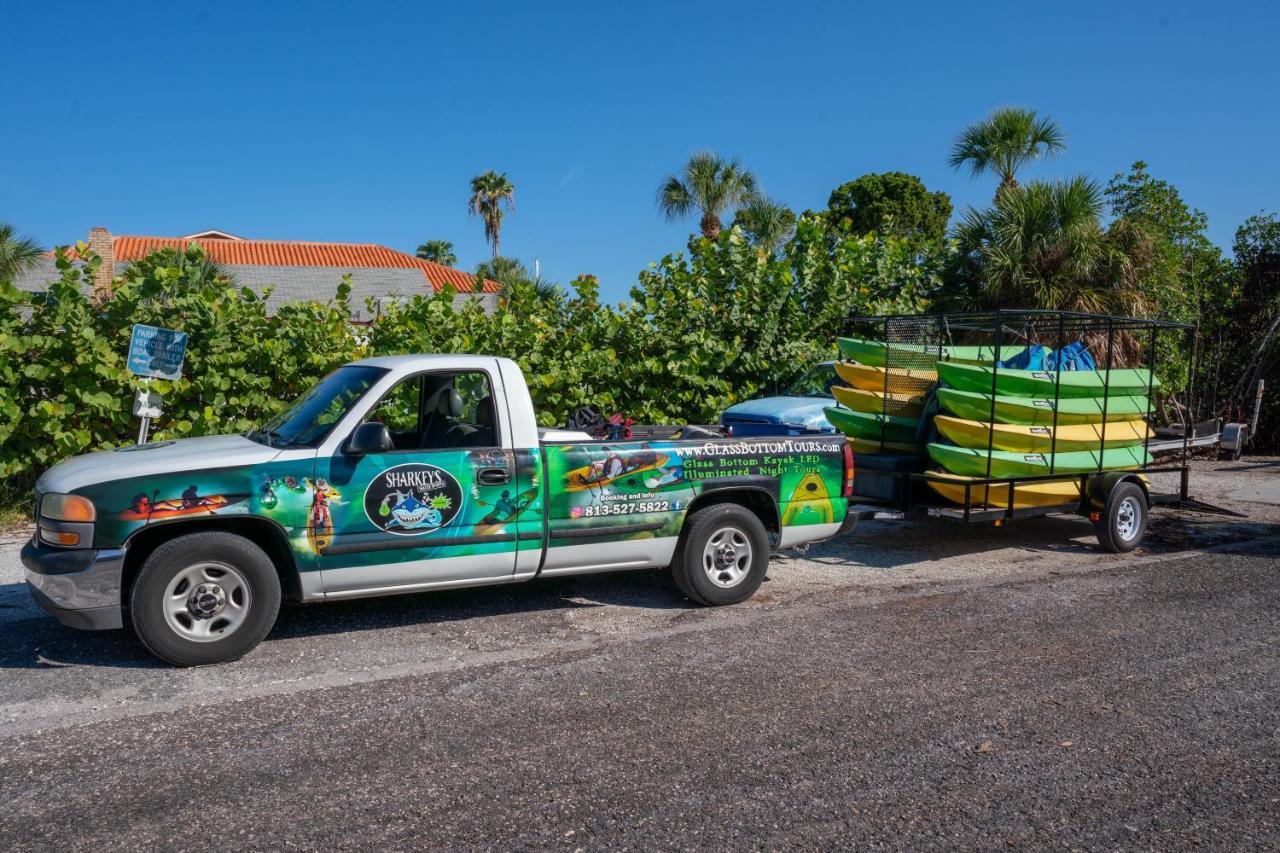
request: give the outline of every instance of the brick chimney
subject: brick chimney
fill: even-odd
[[[101,258],[101,264],[96,271],[91,284],[95,293],[109,294],[111,290],[111,283],[114,277],[114,252],[112,235],[105,227],[92,227],[89,233],[87,243],[89,249]]]

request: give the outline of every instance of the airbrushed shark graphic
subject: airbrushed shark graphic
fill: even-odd
[[[370,521],[385,532],[401,535],[416,535],[431,532],[447,525],[457,516],[462,498],[461,486],[452,474],[438,467],[424,464],[411,463],[392,468],[383,472],[371,482],[365,493],[365,512]]]

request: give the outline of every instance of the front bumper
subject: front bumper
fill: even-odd
[[[121,585],[125,552],[121,549],[60,549],[47,546],[33,539],[24,546],[21,552],[27,584],[36,603],[69,627],[85,630],[106,630],[122,628],[124,624],[121,595]]]

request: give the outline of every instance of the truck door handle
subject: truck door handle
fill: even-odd
[[[511,474],[508,468],[486,468],[479,471],[477,475],[478,482],[482,485],[501,485],[508,484],[511,480]]]

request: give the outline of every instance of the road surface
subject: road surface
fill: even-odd
[[[1280,618],[1280,527],[1262,522],[1161,521],[1144,556],[1099,554],[1079,521],[1046,519],[1000,531],[929,524],[871,524],[806,556],[776,559],[759,597],[744,606],[713,610],[691,608],[654,572],[291,609],[263,647],[236,664],[191,671],[160,667],[126,634],[79,634],[31,609],[20,586],[0,579],[0,849],[426,847],[599,849],[882,845],[897,848],[1030,845],[1081,848],[1275,847],[1280,841]]]

